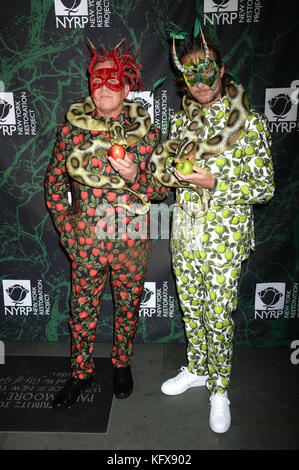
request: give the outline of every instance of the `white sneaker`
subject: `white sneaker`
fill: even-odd
[[[231,419],[230,408],[229,409],[230,401],[228,400],[227,391],[223,394],[218,392],[211,395],[210,400],[211,405],[210,416],[210,426],[213,431],[217,433],[222,433],[226,432],[229,428],[231,423]]]
[[[208,377],[206,376],[198,376],[197,374],[193,374],[188,371],[187,367],[181,367],[179,370],[181,371],[177,376],[164,382],[161,387],[162,392],[167,395],[175,395],[180,394],[184,392],[188,389],[192,387],[204,386]]]

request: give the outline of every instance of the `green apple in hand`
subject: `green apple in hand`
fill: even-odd
[[[185,175],[192,174],[193,172],[193,165],[190,160],[187,160],[187,159],[183,161],[176,164],[176,168],[181,174]]]

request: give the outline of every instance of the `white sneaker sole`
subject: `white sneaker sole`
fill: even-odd
[[[209,422],[211,430],[216,433],[219,434],[227,432],[229,430],[231,423],[230,421],[224,428],[223,426],[218,428],[211,423],[211,421]]]
[[[177,391],[176,391],[169,389],[168,390],[168,386],[167,381],[162,384],[161,389],[162,393],[172,396],[173,395],[178,395],[183,393],[190,388],[196,387],[205,386],[206,382],[208,378],[207,376],[202,376],[199,381],[198,379],[194,382],[185,386],[186,387],[181,388]],[[172,387],[172,385],[169,386]]]

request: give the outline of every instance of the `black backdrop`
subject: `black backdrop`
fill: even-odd
[[[267,115],[271,127],[276,186],[275,197],[267,206],[255,206],[256,250],[244,265],[240,285],[239,305],[234,315],[236,326],[235,344],[268,346],[289,344],[291,340],[299,337],[298,281],[298,249],[295,236],[298,232],[296,163],[297,151],[295,140],[298,135],[298,55],[296,1],[232,0],[15,0],[1,2],[1,31],[0,114],[1,155],[0,162],[1,222],[0,226],[1,250],[0,340],[68,341],[69,295],[70,265],[61,247],[44,202],[43,186],[46,169],[54,144],[56,128],[69,104],[88,93],[86,70],[88,65],[87,35],[96,46],[103,42],[109,50],[125,36],[140,52],[140,61],[145,66],[142,76],[144,90],[138,97],[149,110],[155,123],[166,138],[170,116],[180,108],[169,52],[169,29],[171,21],[190,33],[196,18],[200,18],[206,34],[219,45],[224,59],[247,89],[252,106]],[[140,311],[140,325],[136,340],[140,342],[184,342],[184,330],[171,268],[166,226],[162,231],[164,238],[153,240],[153,255],[149,268],[145,293]],[[97,341],[112,341],[111,293],[108,285],[104,295]],[[166,74],[168,78],[153,96],[149,93],[154,83]],[[172,204],[172,194],[166,204]]]

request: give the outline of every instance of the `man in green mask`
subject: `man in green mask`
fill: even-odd
[[[227,73],[217,48],[203,39],[203,43],[197,44],[193,42],[179,61],[174,50],[173,55],[175,64],[181,73],[179,79],[183,100],[183,110],[176,113],[171,121],[169,139],[175,141],[178,148],[186,141],[186,151],[183,158],[190,158],[194,166],[192,174],[183,174],[174,169],[177,180],[184,186],[176,190],[176,204],[180,206],[174,209],[171,245],[173,264],[187,338],[187,349],[188,367],[182,367],[178,376],[163,383],[161,389],[167,395],[179,394],[192,387],[206,385],[211,393],[210,427],[214,432],[223,433],[229,429],[231,421],[228,394],[230,379],[234,325],[232,313],[237,307],[238,283],[241,271],[241,264],[249,255],[254,246],[253,204],[267,203],[273,196],[274,190],[273,170],[270,152],[271,141],[267,117],[249,108],[245,92],[241,85],[237,85]],[[209,192],[209,206],[198,218],[191,216],[201,202],[198,193],[191,188],[200,187]],[[187,143],[191,137],[193,146]],[[202,128],[199,133],[198,126],[202,123]],[[193,149],[188,156],[188,148]]]

